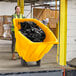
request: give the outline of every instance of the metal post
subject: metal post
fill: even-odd
[[[21,12],[19,13],[24,14],[24,0],[17,0],[17,5],[20,6]]]
[[[59,46],[61,47],[59,47],[60,51],[59,64],[62,65],[66,65],[66,57],[67,43],[67,0],[60,0],[60,38],[59,36],[60,40]]]

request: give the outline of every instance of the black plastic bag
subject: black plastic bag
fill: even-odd
[[[21,30],[20,28],[21,33],[32,41],[35,42],[42,42],[45,38],[45,34],[43,30],[33,22],[23,22],[19,23],[21,24]]]

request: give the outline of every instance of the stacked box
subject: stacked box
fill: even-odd
[[[3,16],[3,23],[6,24],[11,24],[12,20],[12,17],[10,16]]]
[[[8,26],[9,28],[7,30],[7,34],[8,32],[10,34],[8,37],[7,35],[6,38],[9,37],[10,37],[10,36],[11,34],[11,30],[12,22],[12,16],[3,16],[3,24]],[[6,30],[4,30],[4,34],[5,32]]]
[[[49,18],[49,27],[52,28],[56,28],[56,19],[54,18]]]
[[[0,16],[0,36],[3,36],[3,16]]]
[[[7,38],[11,37],[10,28],[11,27],[7,24],[4,24],[3,27],[4,27],[4,31],[3,36],[5,38]]]
[[[56,28],[56,24],[59,19],[59,11],[56,11],[48,9],[35,8],[33,8],[33,17],[40,20],[41,21],[47,18],[49,18],[49,24],[50,28]]]

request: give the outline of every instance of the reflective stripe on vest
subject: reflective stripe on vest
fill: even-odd
[[[22,15],[21,13],[19,18],[22,19]],[[19,17],[15,14],[14,17],[17,18]]]
[[[14,18],[13,19],[17,18],[16,19],[18,18],[19,19],[22,19],[22,15],[21,13],[19,18],[18,17],[17,14],[14,14],[13,16]],[[11,31],[14,31],[14,25],[12,23]]]

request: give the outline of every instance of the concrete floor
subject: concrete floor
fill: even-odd
[[[0,40],[0,71],[1,73],[14,72],[26,72],[35,71],[48,70],[57,70],[61,69],[61,65],[60,67],[56,62],[56,46],[53,47],[49,52],[49,53],[44,56],[41,62],[41,66],[39,67],[36,66],[24,67],[21,65],[21,60],[19,59],[15,60],[11,60],[11,55],[12,57],[11,50],[11,41],[5,40]]]

